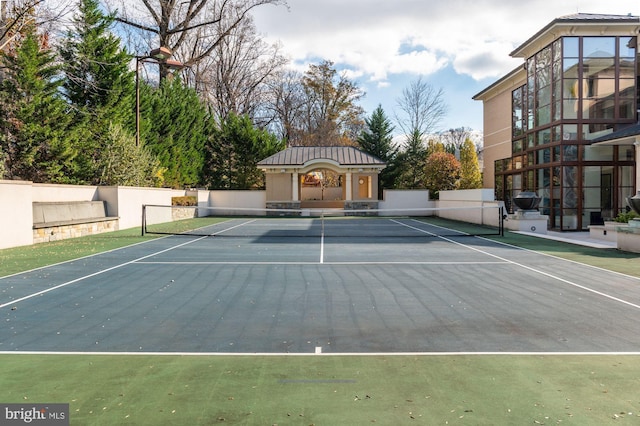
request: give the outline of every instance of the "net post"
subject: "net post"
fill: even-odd
[[[144,203],[142,206],[142,212],[141,231],[141,236],[144,236],[145,234],[146,222],[146,206]]]
[[[500,236],[503,237],[504,237],[504,217],[505,219],[504,212],[504,206],[500,206],[499,211],[499,228]]]

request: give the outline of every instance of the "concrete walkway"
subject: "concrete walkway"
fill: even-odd
[[[519,231],[512,231],[520,234],[543,238],[575,244],[594,248],[611,249],[617,249],[617,242],[609,241],[591,238],[589,232],[561,232],[549,231],[545,234],[536,233]]]

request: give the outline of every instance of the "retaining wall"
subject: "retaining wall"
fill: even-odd
[[[102,224],[108,230],[136,228],[142,225],[142,205],[170,205],[172,197],[190,195],[196,196],[199,207],[230,207],[264,209],[266,204],[266,191],[229,191],[183,190],[152,188],[109,186],[87,186],[40,184],[29,182],[0,180],[0,249],[28,245],[41,240],[39,236],[34,236],[33,202],[103,201],[106,207],[106,216],[119,218],[117,224]],[[418,209],[422,210],[420,214],[425,214],[425,209],[447,205],[482,205],[493,202],[486,199],[493,198],[493,190],[451,191],[441,191],[439,203],[429,199],[428,190],[384,190],[384,199],[378,202],[378,209],[394,209],[393,214],[412,214]],[[59,235],[79,236],[104,230],[76,229],[58,229]],[[452,218],[473,221],[473,218]],[[488,219],[481,219],[488,223],[492,222]]]

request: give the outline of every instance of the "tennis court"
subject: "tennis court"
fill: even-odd
[[[532,252],[452,229],[443,224],[409,218],[353,217],[320,221],[316,218],[232,218],[198,228],[198,235],[172,235],[117,250],[0,279],[0,308],[4,325],[0,331],[0,352],[208,353],[317,354],[478,353],[640,353],[636,322],[640,313],[639,279]]]

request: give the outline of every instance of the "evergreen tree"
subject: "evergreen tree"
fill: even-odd
[[[67,113],[66,104],[59,94],[60,80],[56,79],[59,69],[55,64],[55,56],[46,43],[46,39],[38,36],[34,27],[28,26],[15,50],[11,50],[3,56],[4,78],[0,86],[0,108],[1,112],[0,125],[0,149],[6,154],[6,176],[11,179],[22,179],[37,182],[71,182],[70,167],[75,155],[71,140],[72,134],[69,130],[70,118]]]
[[[113,124],[134,131],[134,112],[135,108],[134,89],[134,73],[128,68],[132,57],[120,47],[120,39],[111,33],[110,29],[114,22],[114,15],[104,15],[97,0],[79,0],[78,5],[78,13],[74,16],[72,29],[68,31],[60,52],[64,63],[63,68],[66,78],[63,86],[64,92],[74,111],[74,121],[78,129],[84,133],[80,147],[80,154],[76,161],[76,172],[80,180],[90,183],[97,183],[100,178],[99,163],[109,139],[106,129]]]
[[[358,142],[363,151],[380,159],[388,165],[384,168],[379,175],[379,192],[378,197],[380,200],[384,189],[390,189],[394,187],[399,170],[397,162],[399,148],[393,142],[393,137],[392,133],[394,128],[384,112],[380,104],[369,118],[365,118],[366,129],[360,135]]]
[[[259,161],[284,149],[284,142],[265,130],[255,128],[249,117],[245,115],[238,116],[231,112],[222,123],[219,130],[208,146],[208,158],[207,165],[208,177],[207,182],[209,187],[221,189],[255,189],[264,188],[264,174],[256,167]]]
[[[412,134],[408,135],[406,146],[400,154],[397,162],[401,165],[401,169],[397,187],[405,189],[421,189],[425,188],[425,168],[427,156],[427,150],[423,143],[421,133],[418,129],[415,129]]]
[[[460,149],[460,160],[461,166],[459,188],[462,189],[473,189],[482,188],[482,176],[476,151],[476,146],[470,138],[467,138]]]
[[[147,85],[143,85],[141,93],[141,137],[142,145],[147,147],[158,159],[165,170],[164,175],[165,185],[177,188],[188,186],[195,187],[203,182],[203,176],[205,157],[205,146],[213,130],[213,119],[207,107],[199,98],[195,90],[188,88],[178,79],[168,79],[163,81],[159,89],[154,89]]]

